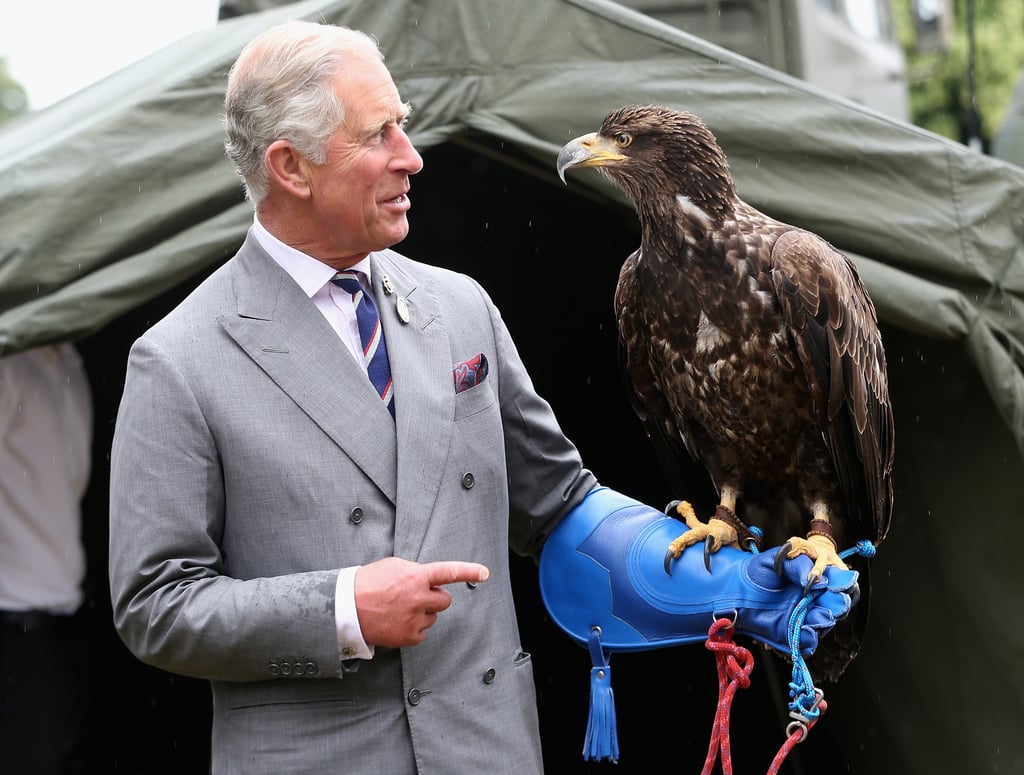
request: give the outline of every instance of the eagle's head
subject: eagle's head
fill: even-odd
[[[567,169],[594,167],[614,182],[630,197],[641,211],[647,206],[655,206],[650,198],[684,196],[706,211],[721,211],[730,206],[735,192],[727,161],[714,136],[700,118],[689,112],[652,105],[634,105],[615,110],[606,117],[599,130],[573,139],[561,149],[557,159],[557,170],[564,183]]]

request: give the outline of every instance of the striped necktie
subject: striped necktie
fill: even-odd
[[[356,315],[366,368],[371,382],[394,418],[395,412],[392,380],[385,341],[377,309],[370,294],[365,293],[358,276],[353,272],[339,272],[330,281],[351,295]]]

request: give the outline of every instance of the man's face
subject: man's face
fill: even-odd
[[[345,121],[329,142],[328,160],[325,165],[313,167],[311,173],[312,202],[325,233],[329,236],[331,259],[360,259],[369,252],[389,247],[401,241],[408,233],[409,177],[422,169],[423,161],[403,130],[409,109],[401,100],[390,75],[383,63],[354,64],[336,78],[335,89],[346,108]]]

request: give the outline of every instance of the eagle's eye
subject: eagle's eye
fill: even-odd
[[[622,132],[615,137],[614,141],[617,146],[621,148],[626,148],[632,143],[633,139],[632,135],[626,132]]]

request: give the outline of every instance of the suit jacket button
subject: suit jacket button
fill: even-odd
[[[409,704],[414,706],[418,705],[421,699],[421,692],[417,689],[414,688],[409,691],[407,697]]]
[[[351,510],[350,514],[349,519],[352,524],[356,525],[360,524],[363,520],[363,511],[360,507],[356,507]]]
[[[466,490],[470,489],[474,486],[475,482],[474,475],[470,472],[465,472],[462,478],[462,485]]]
[[[489,668],[485,673],[483,677],[483,682],[488,685],[493,683],[496,676],[496,672],[494,668]]]

